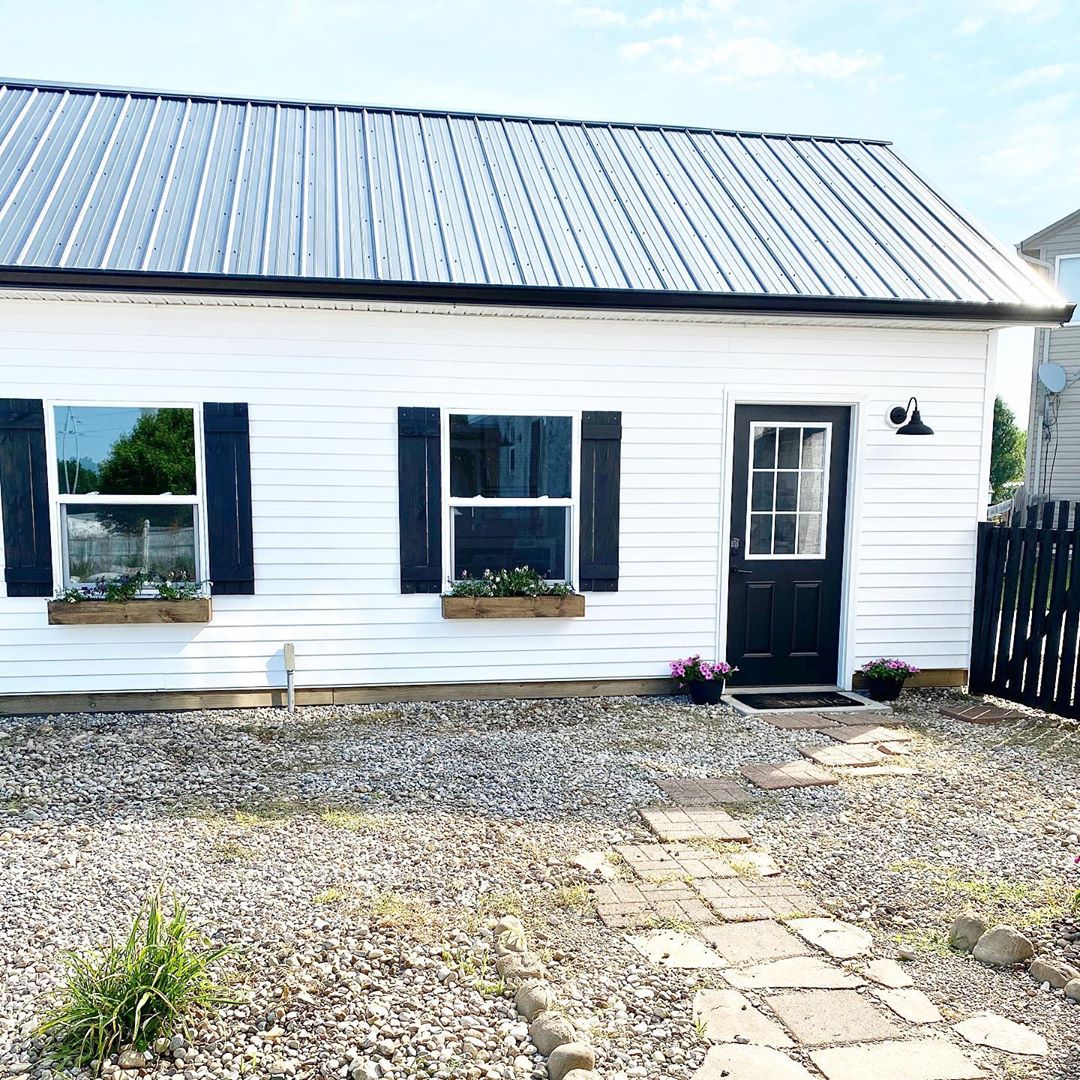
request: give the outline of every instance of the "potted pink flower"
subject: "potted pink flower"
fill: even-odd
[[[714,663],[702,661],[698,654],[688,658],[672,661],[670,665],[671,674],[681,692],[688,693],[694,704],[714,704],[719,703],[724,692],[727,679],[739,669],[722,660]]]
[[[872,699],[883,702],[895,700],[899,695],[906,680],[911,676],[919,673],[920,669],[909,663],[899,659],[882,657],[865,663],[861,668],[866,692]]]

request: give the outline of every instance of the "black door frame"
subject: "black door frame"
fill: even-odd
[[[864,396],[847,398],[806,394],[728,394],[725,410],[724,452],[727,460],[724,468],[720,523],[720,567],[717,602],[717,625],[718,659],[725,659],[728,630],[729,589],[731,576],[731,554],[729,542],[731,527],[736,405],[831,407],[846,408],[850,411],[844,550],[842,567],[837,676],[835,685],[848,691],[852,689],[854,671],[853,652],[853,602],[856,548],[858,543],[858,517],[861,511],[861,455],[858,451],[864,439],[864,424],[867,403]]]

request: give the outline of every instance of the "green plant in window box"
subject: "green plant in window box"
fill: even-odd
[[[573,590],[568,582],[549,582],[537,571],[527,566],[491,571],[486,569],[481,578],[471,578],[466,574],[459,580],[450,582],[450,595],[456,597],[537,597],[541,596],[564,597],[572,594]]]
[[[108,603],[126,603],[143,599],[154,599],[168,601],[180,601],[198,599],[208,594],[211,582],[190,581],[184,573],[174,574],[158,578],[140,571],[133,574],[120,576],[106,580],[63,589],[54,598],[69,603],[78,603],[86,601],[102,601]],[[148,590],[153,590],[154,595],[149,595]]]

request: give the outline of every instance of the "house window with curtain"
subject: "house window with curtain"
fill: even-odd
[[[551,581],[573,581],[577,498],[576,421],[572,415],[502,415],[450,412],[446,417],[445,444],[448,448],[445,504],[452,579],[483,576],[484,571],[527,565]]]
[[[93,589],[132,575],[195,582],[204,577],[202,561],[199,460],[196,409],[189,407],[153,407],[54,405],[52,411],[55,470],[53,492],[60,537],[62,579],[65,588]]]

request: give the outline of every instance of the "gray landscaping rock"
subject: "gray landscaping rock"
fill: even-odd
[[[496,962],[497,973],[511,986],[516,987],[527,980],[539,980],[545,978],[546,970],[540,958],[530,952],[523,953],[509,952],[499,957]]]
[[[971,952],[982,935],[986,933],[988,928],[985,922],[975,916],[964,915],[957,918],[953,923],[948,935],[949,945],[956,950],[964,952]]]
[[[538,979],[531,979],[522,983],[517,990],[514,1000],[517,1011],[530,1022],[536,1019],[539,1014],[552,1008],[554,1001],[554,997],[550,988],[546,982]]]
[[[529,1025],[529,1038],[541,1054],[548,1056],[559,1046],[569,1043],[574,1043],[577,1037],[576,1027],[566,1017],[546,1011]]]
[[[569,1042],[560,1045],[553,1050],[548,1057],[547,1068],[549,1080],[564,1080],[572,1072],[584,1072],[589,1073],[595,1068],[595,1053],[592,1047],[580,1042]]]
[[[493,933],[495,944],[495,951],[497,956],[515,953],[527,953],[527,939],[524,927],[519,918],[512,915],[507,915],[500,919],[494,928]]]
[[[595,1071],[577,1068],[575,1068],[566,1073],[562,1080],[599,1080],[599,1076]]]
[[[146,1064],[146,1059],[144,1054],[138,1051],[129,1049],[121,1052],[118,1057],[117,1064],[120,1069],[129,1070],[135,1070],[145,1068]]]
[[[1047,983],[1055,989],[1061,989],[1074,980],[1080,979],[1080,970],[1063,961],[1058,961],[1046,958],[1035,958],[1029,968],[1029,973],[1034,980],[1040,984]]]
[[[985,964],[996,966],[1007,966],[1029,960],[1035,954],[1032,942],[1015,928],[1007,925],[1002,925],[989,930],[978,939],[973,951],[975,959]]]
[[[1073,1001],[1080,1002],[1080,978],[1072,980],[1065,985],[1064,990],[1065,996]]]

